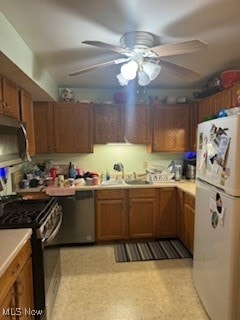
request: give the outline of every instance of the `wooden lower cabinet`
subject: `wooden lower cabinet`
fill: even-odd
[[[31,310],[33,310],[33,296],[31,293],[33,292],[32,275],[32,262],[31,258],[29,258],[22,271],[18,277],[16,282],[15,283],[16,300],[16,304],[19,309],[18,310],[22,312],[21,319],[30,319],[34,318],[31,315]]]
[[[126,238],[127,230],[127,218],[126,201],[125,190],[101,190],[96,192],[96,208],[97,236],[97,240],[102,241],[120,240]]]
[[[32,269],[31,250],[31,244],[28,240],[23,247],[9,266],[0,278],[0,320],[7,319],[31,319],[35,318],[30,313],[34,310],[33,291]]]
[[[159,192],[158,212],[157,215],[157,236],[160,237],[172,237],[177,236],[177,223],[176,202],[176,189],[173,187],[169,187],[164,188],[159,188],[158,192]]]
[[[179,239],[184,243],[185,242],[184,233],[184,198],[185,194],[183,190],[178,189],[177,188],[176,193],[177,215],[177,231]]]
[[[195,198],[191,195],[187,193],[185,193],[184,206],[184,243],[185,245],[189,250],[193,255],[194,235],[194,230],[195,210]]]
[[[16,319],[15,300],[15,292],[13,287],[12,287],[7,294],[3,302],[1,303],[0,304],[0,320],[6,320],[6,319],[10,320],[14,320]]]
[[[155,237],[156,233],[156,224],[157,198],[157,189],[133,189],[129,191],[129,238],[151,238]]]
[[[120,189],[102,190],[96,191],[96,232],[98,241],[110,241],[132,239],[171,237],[178,237],[191,253],[193,253],[194,227],[194,212],[195,200],[193,196],[173,187],[164,187],[162,188],[137,188],[121,190]]]

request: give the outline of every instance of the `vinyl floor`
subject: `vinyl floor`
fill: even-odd
[[[53,312],[52,320],[209,320],[209,319],[199,299],[192,282],[192,259],[166,260],[135,262],[127,262],[119,263],[115,262],[113,245],[97,245],[92,246],[61,248],[61,257],[62,277]]]

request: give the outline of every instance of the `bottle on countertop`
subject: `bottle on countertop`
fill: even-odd
[[[106,170],[106,176],[105,177],[106,181],[109,180],[110,180],[110,175],[108,170]]]
[[[68,174],[69,178],[71,178],[75,179],[77,174],[76,168],[75,170],[73,163],[72,165],[71,161],[69,164],[69,170]]]

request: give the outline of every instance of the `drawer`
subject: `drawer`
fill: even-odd
[[[96,191],[96,198],[99,199],[124,199],[126,191],[124,190],[117,189],[111,190],[107,189],[109,190],[102,190]]]
[[[129,198],[155,198],[156,196],[156,189],[154,188],[138,188],[136,189],[129,189]]]
[[[195,197],[187,193],[185,193],[185,204],[189,205],[191,208],[195,209]]]
[[[24,245],[22,249],[20,251],[0,278],[0,289],[1,287],[0,294],[0,301],[3,301],[10,289],[13,285],[16,280],[31,254],[31,245],[30,241],[27,241]]]

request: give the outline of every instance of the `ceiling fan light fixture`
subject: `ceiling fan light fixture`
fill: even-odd
[[[148,76],[150,80],[151,81],[155,80],[158,76],[159,75],[161,70],[161,66],[153,63],[151,62],[145,62],[143,65],[143,70]]]
[[[119,83],[121,86],[125,86],[128,85],[129,80],[128,80],[125,78],[123,76],[120,72],[116,77],[118,79]]]
[[[144,86],[148,85],[151,81],[148,75],[143,71],[139,71],[138,74],[138,83],[140,86]]]
[[[135,60],[131,60],[131,61],[122,65],[121,69],[121,73],[124,78],[128,80],[133,80],[136,76],[136,75],[138,68],[138,64]]]

